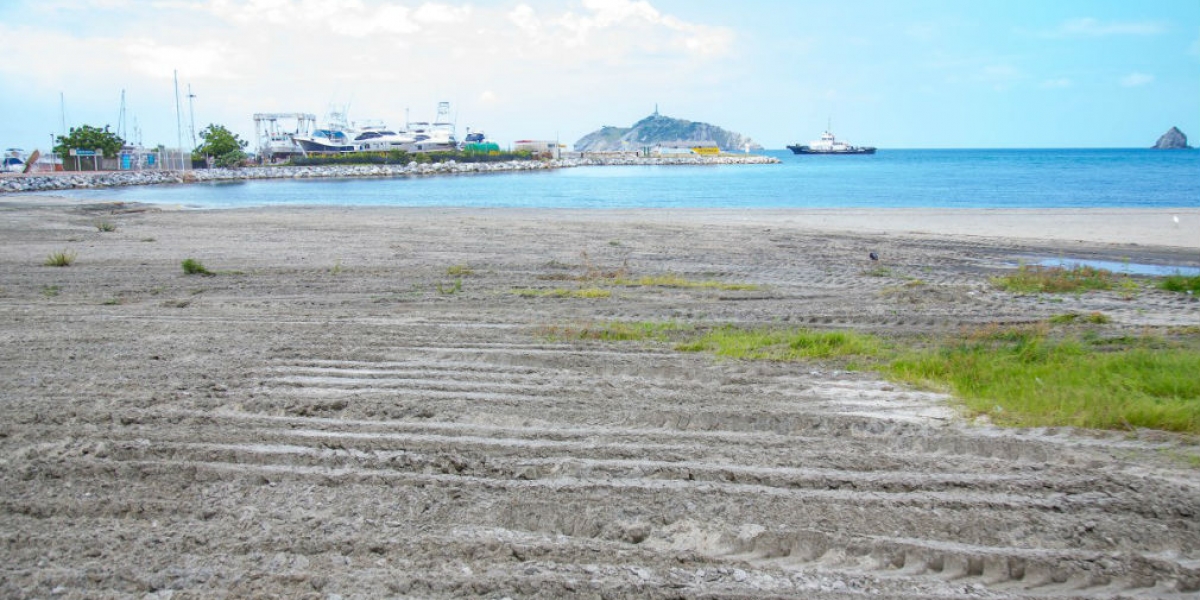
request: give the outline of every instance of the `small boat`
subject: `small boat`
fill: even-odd
[[[0,166],[0,171],[7,172],[21,173],[25,170],[27,157],[23,150],[19,148],[8,148],[4,150],[2,166]]]
[[[862,154],[872,154],[876,153],[876,148],[869,146],[855,146],[841,141],[837,141],[832,133],[827,130],[822,134],[820,140],[812,141],[807,145],[794,144],[786,147],[795,154],[830,154],[839,155]]]

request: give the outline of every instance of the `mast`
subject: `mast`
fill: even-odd
[[[189,104],[190,126],[191,139],[193,148],[197,147],[196,134],[194,118],[194,114],[193,99],[197,96],[192,93],[190,82],[188,85],[188,100]]]
[[[116,134],[123,140],[126,138],[125,127],[126,105],[125,100],[125,90],[121,89],[121,94],[119,114],[117,129]]]
[[[175,100],[177,117],[177,148],[178,148],[180,162],[179,169],[183,170],[183,162],[182,129],[181,110],[180,103],[179,90],[178,85],[177,70],[173,71]]]

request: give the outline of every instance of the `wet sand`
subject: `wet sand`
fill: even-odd
[[[1149,289],[1055,297],[1017,296],[994,290],[987,279],[1035,256],[1200,267],[1200,211],[608,211],[310,208],[189,211],[3,196],[0,207],[0,596],[15,598],[399,597],[404,598],[678,598],[1185,597],[1200,588],[1200,490],[1194,441],[1160,433],[999,429],[957,413],[947,395],[900,386],[834,365],[727,362],[653,343],[562,340],[546,332],[617,320],[852,329],[890,336],[949,333],[992,323],[1023,323],[1069,312],[1107,314],[1114,332],[1200,325],[1200,304],[1185,296]],[[599,270],[751,285],[753,289],[609,285],[586,277]],[[611,296],[587,299],[534,292],[606,286]],[[185,257],[202,261],[216,276],[187,276],[179,266]],[[48,254],[74,252],[70,267],[43,266]]]

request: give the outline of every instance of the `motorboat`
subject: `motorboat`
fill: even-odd
[[[869,146],[855,146],[845,142],[836,140],[835,135],[826,129],[819,140],[810,141],[808,145],[793,144],[786,147],[795,154],[824,154],[843,155],[872,154],[876,153],[876,148]]]
[[[313,130],[310,135],[292,135],[293,142],[299,146],[302,154],[315,153],[346,153],[358,151],[358,145],[353,142],[354,132],[347,121],[345,112],[339,111],[330,111],[326,127]]]
[[[454,130],[454,123],[449,121],[449,102],[439,102],[436,119],[432,124],[428,122],[408,122],[408,132],[414,136],[414,140],[405,149],[411,152],[451,151],[459,149]]]
[[[4,150],[2,162],[0,166],[0,171],[18,173],[25,172],[27,156],[23,150],[19,148],[8,148]]]

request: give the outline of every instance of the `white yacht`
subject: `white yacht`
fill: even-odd
[[[439,102],[436,120],[431,124],[427,122],[409,122],[407,131],[414,136],[414,140],[410,143],[406,149],[411,152],[452,151],[459,147],[454,132],[454,123],[449,121],[449,102]]]
[[[4,150],[2,162],[2,166],[0,166],[0,171],[7,172],[13,172],[18,173],[25,172],[27,156],[23,150],[19,148],[8,148]]]

